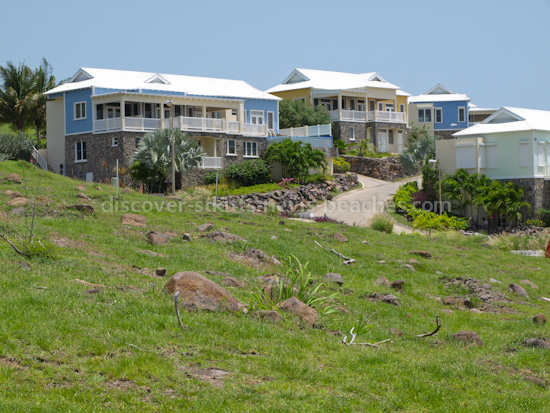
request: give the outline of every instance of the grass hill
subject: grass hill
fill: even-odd
[[[550,297],[548,259],[516,256],[490,247],[485,237],[465,237],[457,233],[401,236],[330,223],[303,222],[271,216],[198,210],[203,204],[197,195],[195,211],[188,204],[180,211],[137,211],[147,217],[147,228],[121,225],[121,210],[110,212],[106,204],[115,193],[113,187],[79,182],[15,162],[0,163],[0,225],[12,224],[22,232],[30,211],[13,215],[5,190],[24,192],[24,188],[5,179],[10,172],[19,174],[39,203],[35,235],[56,245],[53,258],[26,258],[16,254],[7,243],[0,242],[0,411],[150,411],[394,411],[549,411],[550,350],[524,347],[521,342],[530,337],[550,338],[548,326],[533,324],[532,317],[540,312],[549,315],[548,303],[538,297]],[[285,270],[280,266],[255,267],[233,258],[252,246],[282,260],[292,254],[320,280],[328,271],[343,274],[344,286],[328,285],[328,293],[339,293],[337,303],[347,310],[321,317],[317,328],[306,328],[285,312],[282,323],[256,320],[242,313],[180,312],[185,329],[179,328],[174,309],[174,299],[161,290],[170,277],[178,271],[221,271],[249,283],[245,288],[227,288],[235,297],[248,304],[258,276]],[[477,279],[481,285],[493,277],[503,283],[482,287],[501,298],[490,305],[474,296],[470,300],[473,311],[459,304],[448,306],[441,302],[445,297],[471,295],[473,286],[459,277]],[[248,239],[231,245],[201,239],[197,226],[209,222],[219,229]],[[391,338],[377,348],[342,345],[343,336],[360,317],[371,326],[356,337],[356,342],[377,342]],[[146,233],[152,230],[191,234],[194,240],[185,243],[180,235],[163,245],[148,245]],[[453,339],[454,332],[474,330],[484,342],[482,346],[466,345]],[[530,298],[520,298],[508,291],[508,286],[527,278],[541,288],[526,287]],[[94,215],[63,207],[84,202],[75,196],[84,191],[96,211]],[[163,198],[122,192],[119,202],[163,202]],[[392,293],[400,300],[399,306],[364,298],[373,293]],[[407,282],[400,292],[374,283],[380,276]],[[341,257],[316,247],[314,240],[357,261],[345,266]],[[415,336],[434,329],[434,315],[438,312],[443,326],[437,335],[421,338]],[[223,378],[205,381],[201,375],[210,368],[226,372]],[[430,260],[409,254],[411,250],[430,251]],[[333,236],[337,232],[344,233],[349,241],[340,243]],[[168,270],[165,278],[154,275],[158,266]],[[414,272],[404,266],[413,257]],[[207,275],[212,281],[221,282],[222,276]],[[89,286],[75,279],[105,287]]]

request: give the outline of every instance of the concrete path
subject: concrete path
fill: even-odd
[[[396,182],[388,182],[360,175],[358,175],[359,180],[363,186],[363,188],[353,190],[339,195],[332,200],[315,207],[310,211],[315,216],[321,216],[325,215],[340,220],[349,225],[364,226],[369,225],[371,217],[378,213],[383,213],[386,201],[391,199],[396,192],[398,188],[406,182],[418,179],[417,177],[402,181]],[[412,233],[412,228],[396,223],[394,225],[394,233]]]

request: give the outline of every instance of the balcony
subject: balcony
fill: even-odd
[[[199,168],[204,169],[221,169],[222,167],[222,158],[220,157],[202,157],[202,162]]]
[[[331,124],[326,124],[324,125],[306,126],[294,128],[279,129],[278,135],[291,137],[295,136],[306,137],[311,137],[332,136]]]
[[[290,137],[280,136],[271,136],[267,138],[268,144],[277,143],[281,142],[286,139],[290,138],[292,142],[301,142],[305,144],[309,143],[314,148],[333,148],[333,140],[332,136],[311,137],[295,136]]]
[[[268,135],[267,125],[263,124],[247,124],[236,121],[227,121],[224,119],[174,116],[174,128],[184,131],[217,132],[217,133],[242,134],[246,136],[257,136],[264,137]],[[126,117],[122,118],[113,118],[94,120],[93,124],[94,128],[94,133],[102,133],[116,131],[133,131],[146,132],[164,128],[166,129],[170,128],[170,119],[166,119],[137,117]]]
[[[332,120],[337,121],[370,122],[374,121],[378,122],[399,123],[407,123],[406,113],[402,112],[378,111],[379,110],[366,112],[367,111],[339,110],[333,110],[329,112]]]

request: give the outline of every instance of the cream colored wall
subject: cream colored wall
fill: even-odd
[[[222,154],[217,154],[216,151],[216,140],[215,138],[207,137],[200,137],[198,139],[203,150],[207,155],[205,156],[210,157],[222,156],[220,155]]]
[[[400,104],[403,104],[405,109],[405,113],[409,112],[408,111],[407,98],[406,96],[396,96],[397,105],[395,110],[396,110],[397,113],[399,110]]]
[[[434,133],[433,115],[433,104],[429,104],[423,103],[422,106],[425,107],[428,105],[432,108],[432,122],[418,122],[418,106],[413,103],[409,103],[407,110],[408,112],[408,122],[409,126],[413,126],[413,125],[417,127],[428,126],[428,130],[431,135],[435,134]]]
[[[310,104],[311,103],[310,96],[310,88],[302,88],[304,89],[299,89],[287,91],[272,93],[272,94],[281,98],[286,99],[293,101],[296,98],[306,98],[306,103]]]
[[[436,158],[439,162],[441,169],[442,174],[447,175],[453,174],[456,169],[455,140],[436,140]]]
[[[50,100],[46,102],[47,124],[47,129],[46,133],[47,139],[47,150],[46,159],[53,172],[60,173],[60,164],[65,164],[65,138],[64,115],[63,97],[59,97],[54,100]]]
[[[387,89],[373,88],[367,87],[367,93],[369,98],[381,100],[385,100],[392,101],[396,99],[396,91],[393,89]]]

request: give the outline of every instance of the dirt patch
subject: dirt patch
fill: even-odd
[[[23,370],[27,369],[27,367],[21,365],[19,361],[16,359],[12,357],[0,357],[0,365],[5,365],[13,367],[18,369]]]
[[[229,374],[228,372],[214,368],[202,369],[195,367],[181,367],[186,372],[188,376],[196,379],[210,384],[215,387],[222,388],[225,386],[223,381]]]
[[[128,391],[127,390],[137,387],[135,383],[133,381],[126,379],[120,379],[122,380],[118,380],[107,382],[104,386],[110,390]]]

